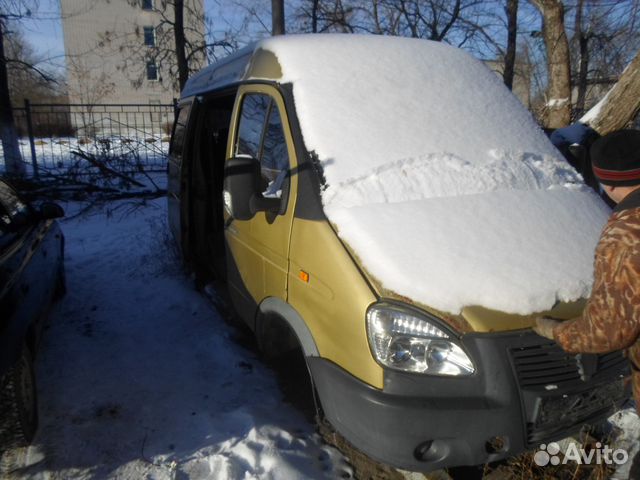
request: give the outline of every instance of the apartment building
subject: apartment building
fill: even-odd
[[[131,104],[167,104],[179,95],[175,55],[173,46],[174,38],[171,24],[174,20],[173,3],[161,0],[61,0],[61,8],[70,102],[86,104],[106,103]],[[204,38],[203,0],[185,0],[185,34],[189,42],[195,45],[203,45]],[[203,66],[205,59],[204,53],[192,59],[192,66]]]

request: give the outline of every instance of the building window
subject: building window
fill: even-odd
[[[145,10],[153,10],[153,0],[142,0],[142,9]]]
[[[150,26],[145,26],[143,27],[144,33],[144,43],[145,45],[150,47],[154,47],[156,43],[155,32],[155,31],[154,27]]]
[[[148,61],[146,66],[147,78],[149,80],[158,80],[158,73],[157,66],[154,60],[150,60],[152,61]]]

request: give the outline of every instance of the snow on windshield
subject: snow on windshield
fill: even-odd
[[[326,214],[341,236],[355,251],[366,269],[384,288],[444,311],[458,313],[464,306],[477,305],[523,315],[551,308],[557,300],[570,301],[589,295],[593,250],[608,212],[596,195],[583,185],[580,177],[561,157],[527,111],[484,64],[460,50],[439,42],[377,36],[313,35],[268,39],[259,46],[275,53],[283,71],[282,83],[292,83],[296,110],[307,149],[317,155],[327,180],[322,196]]]
[[[501,162],[501,155],[531,154],[554,161],[558,154],[521,104],[501,83],[500,79],[482,63],[460,50],[439,42],[392,37],[345,35],[308,35],[268,40],[261,47],[274,51],[282,66],[284,82],[293,83],[296,108],[307,148],[318,155],[323,164],[329,188],[336,188],[394,164],[400,160],[409,161],[429,155],[442,155],[445,167],[450,156],[473,165]],[[575,174],[568,174],[558,183],[575,181]]]

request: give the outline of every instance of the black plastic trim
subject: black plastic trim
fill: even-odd
[[[461,339],[463,347],[472,356],[477,368],[476,374],[468,377],[447,377],[408,373],[385,369],[383,390],[377,389],[355,378],[336,364],[321,358],[307,358],[325,415],[338,431],[357,448],[373,458],[396,467],[414,471],[429,471],[445,467],[482,464],[515,455],[534,446],[529,443],[529,427],[536,414],[535,409],[542,398],[556,398],[580,393],[617,382],[628,373],[628,368],[612,369],[606,377],[565,385],[551,391],[544,389],[520,389],[508,350],[544,340],[529,330],[508,333],[464,335]],[[629,394],[627,387],[622,398],[612,398],[610,407],[591,412],[580,421],[596,422],[608,416],[624,402]],[[558,440],[580,430],[582,423],[578,423],[553,432],[544,441]],[[503,447],[497,450],[487,447],[498,443]]]

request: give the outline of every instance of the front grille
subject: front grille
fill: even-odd
[[[614,375],[616,371],[624,369],[628,363],[621,352],[615,352],[597,355],[582,355],[579,362],[574,355],[568,354],[559,346],[555,343],[550,342],[511,349],[510,352],[520,387],[524,389],[551,386],[555,389],[580,380],[595,380]],[[583,372],[579,371],[582,364]],[[586,364],[587,370],[583,369]]]
[[[604,416],[610,415],[615,407],[625,396],[625,390],[622,380],[602,384],[579,393],[541,398],[538,405],[536,417],[534,422],[527,422],[527,444],[532,445],[553,438],[563,436],[566,430],[576,426],[587,424]]]
[[[614,407],[625,398],[626,392],[620,376],[628,374],[628,361],[621,352],[596,355],[592,354],[574,355],[568,354],[554,342],[546,342],[541,344],[537,343],[509,349],[511,359],[523,397],[526,421],[527,442],[530,446],[552,438],[559,438],[567,432],[611,413]]]

